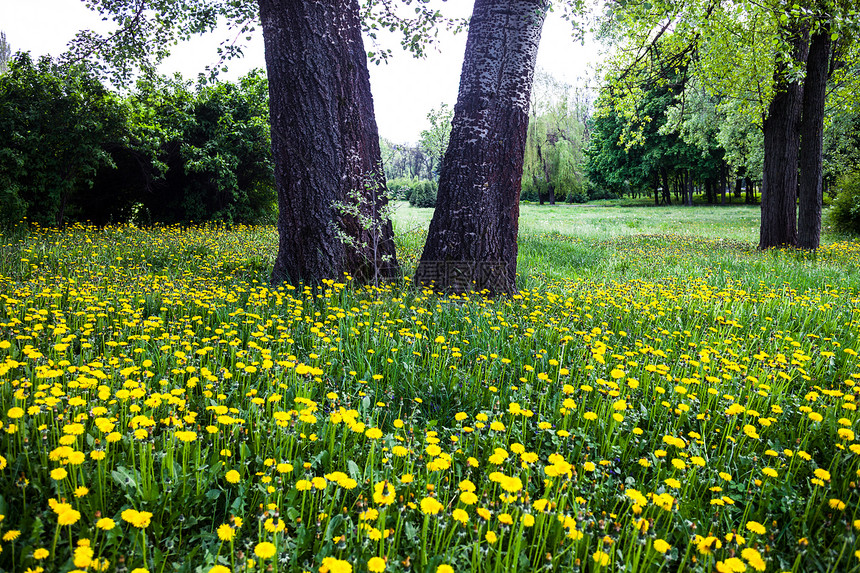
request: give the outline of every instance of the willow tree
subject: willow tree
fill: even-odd
[[[515,291],[519,201],[532,81],[543,22],[549,7],[549,0],[476,0],[470,24],[449,145],[442,162],[437,202],[425,245],[415,276],[415,283],[433,285],[439,289],[459,292],[474,289],[498,293]]]
[[[83,30],[71,44],[68,59],[87,59],[118,82],[129,81],[137,71],[151,72],[169,53],[168,47],[191,36],[212,31],[225,22],[244,37],[262,22],[269,82],[273,156],[279,203],[279,249],[271,281],[315,284],[327,278],[340,279],[345,273],[366,280],[390,277],[398,272],[390,223],[379,218],[387,201],[381,192],[385,187],[362,30],[380,26],[403,33],[403,47],[419,54],[433,37],[430,29],[442,21],[441,14],[425,6],[417,7],[409,18],[400,18],[396,0],[334,0],[327,2],[312,0],[91,0],[87,5],[115,23],[115,32],[105,35]],[[224,59],[241,55],[241,44],[223,44],[220,50]],[[375,55],[383,59],[389,53],[384,51]]]

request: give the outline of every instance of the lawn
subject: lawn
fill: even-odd
[[[525,206],[522,210],[519,293],[509,297],[439,296],[402,283],[363,288],[337,276],[320,289],[271,288],[267,278],[278,240],[272,227],[38,230],[0,241],[0,569],[11,571],[307,571],[318,572],[371,571],[860,571],[860,420],[856,408],[860,370],[860,242],[827,235],[819,253],[756,251],[758,211],[745,207]],[[409,276],[415,267],[431,212],[402,205],[396,215],[399,255]]]

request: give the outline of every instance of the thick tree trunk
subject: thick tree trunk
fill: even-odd
[[[831,41],[829,26],[824,26],[812,36],[807,62],[807,69],[803,90],[803,103],[800,140],[799,178],[798,247],[813,250],[819,248],[822,220],[823,194],[822,178],[823,174],[823,143],[825,104]]]
[[[797,219],[796,212],[799,130],[804,87],[797,81],[789,81],[787,77],[787,62],[779,61],[774,73],[775,90],[763,127],[764,137],[764,159],[761,200],[760,249],[797,245]],[[793,57],[796,62],[805,62],[808,51],[808,38],[806,33],[796,30],[792,33]]]
[[[548,0],[476,0],[470,25],[449,146],[442,164],[436,208],[415,278],[417,284],[434,284],[435,288],[457,292],[486,289],[492,293],[511,292],[515,290],[519,201],[532,81],[542,26],[549,6]]]
[[[384,191],[385,184],[365,52],[361,35],[358,0],[334,0],[330,2],[307,0],[259,0],[269,84],[273,154],[279,203],[279,250],[272,275],[273,284],[284,282],[316,284],[325,279],[343,280],[344,272],[364,281],[393,277],[398,271],[390,221],[379,223],[378,213],[385,205]],[[365,217],[376,218],[377,228],[366,229],[355,217],[344,215],[335,207],[336,203],[355,203],[348,195],[355,191],[361,195]],[[352,238],[354,245],[345,244],[339,233]]]

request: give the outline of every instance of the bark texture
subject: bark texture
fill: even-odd
[[[547,0],[476,0],[470,25],[449,146],[442,163],[436,208],[415,278],[417,284],[435,285],[437,289],[457,292],[486,289],[492,293],[511,292],[515,290],[519,204],[531,89],[541,30],[549,4]]]
[[[334,204],[351,202],[347,194],[360,189],[366,212],[378,212],[386,202],[382,191],[385,185],[365,52],[360,30],[358,0],[259,0],[269,86],[273,154],[279,203],[279,249],[272,276],[274,285],[282,282],[316,284],[325,279],[343,280],[344,272],[364,281],[394,276],[398,271],[390,221],[377,232],[363,228],[356,217],[342,215]],[[338,228],[354,240],[358,248],[346,245],[339,239]]]
[[[823,194],[822,182],[823,172],[823,143],[826,89],[828,77],[831,46],[830,30],[828,26],[824,26],[812,35],[807,62],[807,70],[804,82],[799,164],[800,168],[799,178],[798,247],[813,250],[819,248],[822,220]]]
[[[764,144],[764,157],[761,199],[760,249],[797,245],[797,217],[796,213],[799,134],[803,96],[803,85],[797,81],[789,81],[787,77],[788,63],[784,59],[778,62],[774,74],[775,91],[763,126]],[[801,30],[794,29],[786,31],[793,48],[791,56],[795,62],[805,62],[808,52],[808,34]]]

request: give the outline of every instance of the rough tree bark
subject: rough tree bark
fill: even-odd
[[[797,218],[796,211],[799,140],[799,129],[803,96],[803,85],[797,81],[789,81],[787,77],[788,63],[784,58],[778,62],[774,74],[775,90],[763,127],[764,141],[764,159],[761,198],[760,249],[797,245]],[[797,63],[805,62],[808,52],[808,32],[796,29],[787,31],[792,48],[791,58]]]
[[[548,0],[476,0],[470,25],[449,146],[442,163],[436,208],[415,278],[416,284],[434,284],[437,289],[457,292],[486,289],[492,293],[511,292],[515,290],[519,201],[532,81],[542,26],[549,6]]]
[[[822,221],[823,193],[822,185],[823,167],[823,142],[826,88],[829,69],[831,38],[829,26],[824,26],[812,35],[807,62],[807,68],[803,90],[803,103],[800,138],[799,181],[798,244],[800,248],[814,250],[819,247]]]
[[[279,203],[279,250],[271,278],[274,284],[282,282],[316,284],[325,279],[342,279],[345,272],[363,281],[393,277],[398,271],[390,221],[378,232],[362,228],[355,217],[343,215],[335,207],[335,203],[350,203],[349,192],[360,189],[366,212],[378,211],[386,204],[382,191],[385,185],[365,51],[360,30],[358,0],[259,0],[269,84],[273,156]],[[338,228],[355,241],[359,248],[348,246],[338,238]]]

